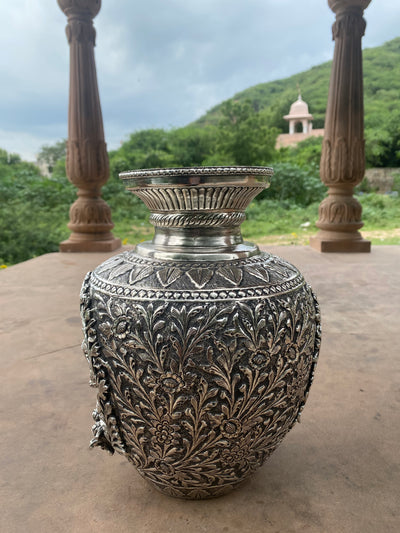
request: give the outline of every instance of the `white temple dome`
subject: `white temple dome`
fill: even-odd
[[[311,117],[310,113],[309,112],[308,105],[306,102],[302,100],[301,95],[299,95],[298,99],[291,105],[289,115],[285,116],[285,118],[296,118],[294,117],[303,118],[307,118]]]
[[[309,113],[308,104],[302,100],[300,92],[298,98],[291,106],[289,114],[282,117],[289,122],[289,134],[294,134],[299,126],[302,133],[309,134],[312,130],[312,115]]]

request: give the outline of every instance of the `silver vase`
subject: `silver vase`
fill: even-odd
[[[83,284],[81,307],[85,337],[84,350],[91,369],[91,381],[98,389],[91,445],[122,453],[158,489],[170,495],[190,499],[207,498],[224,494],[242,482],[263,463],[295,423],[305,403],[312,380],[320,346],[320,327],[318,305],[310,287],[296,268],[278,257],[260,251],[256,245],[243,241],[240,230],[246,208],[252,199],[268,185],[273,169],[262,167],[203,167],[191,168],[137,170],[120,174],[127,188],[143,200],[151,212],[150,220],[155,227],[154,241],[139,244],[134,251],[126,251],[108,260],[87,275]]]

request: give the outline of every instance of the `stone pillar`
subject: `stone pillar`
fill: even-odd
[[[104,135],[101,109],[98,90],[94,55],[95,33],[92,20],[100,10],[102,0],[58,0],[59,7],[68,17],[66,32],[70,48],[70,74],[68,132],[66,170],[68,178],[78,189],[77,193],[78,199],[71,205],[69,228],[72,232],[68,239],[60,244],[60,251],[65,252],[111,251],[121,246],[121,241],[110,232],[113,227],[110,208],[101,197],[101,188],[109,178],[109,164]]]
[[[309,240],[311,246],[321,252],[370,252],[370,242],[363,239],[358,230],[364,225],[361,219],[362,207],[353,195],[354,187],[363,180],[365,168],[363,90],[361,40],[365,30],[365,21],[362,13],[372,0],[328,0],[329,7],[336,13],[336,20],[333,26],[333,37],[335,44],[325,124],[325,132],[322,150],[320,170],[321,180],[328,186],[328,197],[321,202],[319,209],[319,218],[316,224],[320,231]]]

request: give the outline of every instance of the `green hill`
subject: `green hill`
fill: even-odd
[[[269,110],[274,118],[274,125],[282,132],[287,132],[287,124],[281,117],[289,112],[290,105],[297,97],[297,83],[300,87],[303,99],[309,104],[310,111],[314,116],[313,124],[314,128],[323,128],[328,92],[331,67],[331,60],[288,78],[256,85],[234,95],[231,100],[241,102],[249,99],[258,111]],[[376,128],[380,130],[393,112],[399,113],[400,103],[400,37],[377,47],[363,50],[365,121],[366,130]],[[223,103],[216,106],[195,122],[194,125],[217,124],[220,118]]]
[[[288,131],[288,126],[282,117],[288,113],[290,106],[297,97],[297,86],[301,88],[302,97],[308,104],[313,117],[313,129],[323,128],[329,87],[331,62],[327,62],[285,79],[256,85],[241,92],[216,106],[196,121],[184,127],[170,130],[144,130],[136,132],[117,150],[111,153],[111,166],[115,176],[122,170],[129,168],[234,164],[245,165],[259,165],[275,163],[290,158],[297,164],[306,165],[319,162],[321,147],[321,138],[308,139],[299,145],[298,149],[285,152],[274,150],[277,134]],[[364,50],[363,56],[364,76],[366,161],[368,167],[400,167],[400,37],[378,47]]]

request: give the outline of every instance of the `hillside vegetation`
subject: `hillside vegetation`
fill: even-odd
[[[378,47],[363,50],[365,129],[367,166],[400,166],[400,132],[400,36]],[[329,61],[287,78],[271,82],[256,85],[236,94],[231,100],[238,102],[250,101],[256,110],[266,114],[270,119],[271,125],[277,128],[281,134],[288,131],[288,124],[282,117],[289,112],[290,106],[297,97],[297,85],[299,86],[304,100],[308,103],[313,117],[313,129],[323,128],[328,95],[329,83],[332,62]],[[216,106],[199,119],[193,124],[198,126],[217,125],[222,115],[225,102]]]
[[[282,117],[289,112],[290,106],[297,97],[297,86],[300,87],[303,98],[308,104],[313,117],[313,129],[323,128],[328,94],[331,62],[327,62],[285,79],[259,84],[237,94],[216,106],[196,121],[186,127],[169,130],[147,130],[134,133],[118,151],[112,153],[112,157],[119,159],[118,169],[173,166],[188,166],[202,164],[268,164],[288,157],[288,151],[275,152],[274,148],[277,134],[288,131],[288,124]],[[366,157],[368,167],[400,167],[400,37],[379,47],[363,50]],[[314,161],[318,162],[320,140],[309,140],[309,145],[314,147]]]
[[[133,243],[149,238],[152,233],[146,209],[136,197],[125,192],[118,176],[119,172],[135,168],[211,165],[273,165],[275,173],[270,187],[253,202],[247,213],[248,219],[243,226],[244,237],[262,242],[269,236],[285,235],[285,242],[303,242],[309,234],[315,233],[314,221],[318,218],[318,206],[327,191],[319,178],[319,163],[322,139],[313,137],[304,141],[294,148],[275,149],[276,135],[288,129],[283,117],[297,96],[297,83],[314,117],[314,128],[323,127],[331,63],[327,62],[286,79],[257,85],[242,92],[212,109],[197,121],[185,127],[170,130],[152,129],[134,132],[119,149],[110,152],[110,179],[103,189],[103,196],[111,207],[116,234],[126,242]],[[65,177],[65,144],[61,142],[43,148],[39,158],[53,171],[50,179],[42,176],[34,165],[24,162],[16,155],[0,150],[0,264],[13,264],[58,249],[58,243],[69,235],[67,225],[69,208],[75,197],[75,189]],[[400,37],[379,47],[364,50],[366,150],[367,166],[400,167]],[[373,242],[400,243],[400,200],[398,196],[379,196],[362,185],[359,191],[366,230],[398,230],[397,236],[375,236]],[[395,181],[394,191],[400,192],[400,176]]]

